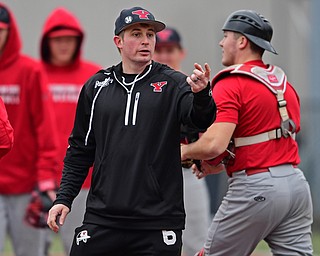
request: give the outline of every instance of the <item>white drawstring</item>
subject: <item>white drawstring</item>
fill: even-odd
[[[117,77],[115,71],[113,71],[113,74],[118,83],[127,91],[127,100],[125,116],[125,126],[127,126],[129,122],[129,114],[131,102],[132,92],[134,88],[136,82],[142,79],[147,75],[148,75],[151,70],[152,66],[153,65],[149,65],[149,69],[140,77],[138,76],[141,74],[136,75],[136,76],[132,82],[128,83],[125,82],[125,77],[122,76],[122,83]],[[128,86],[130,86],[131,84],[131,87],[129,91],[127,87]],[[137,102],[134,103],[137,104]],[[134,122],[135,124],[135,119]],[[136,112],[135,113],[136,115]]]
[[[139,73],[132,82],[128,83],[125,82],[125,79],[122,75],[122,78],[123,82],[120,82],[116,75],[116,74],[113,70],[113,73],[114,77],[118,83],[122,85],[122,87],[126,90],[128,94],[126,111],[125,118],[125,125],[128,125],[129,109],[130,109],[131,99],[131,94],[134,88],[135,83],[143,78],[150,73],[152,66],[153,65],[149,65],[149,69],[140,77],[139,78]],[[96,100],[102,88],[108,86],[111,81],[112,83],[112,79],[109,77],[110,78],[106,78],[104,82],[99,83],[100,88],[99,89],[94,98],[92,103],[90,115],[89,126],[85,139],[85,146],[87,146],[88,142],[88,140],[92,127],[94,109]],[[129,91],[126,86],[131,85],[133,86],[131,87]],[[111,73],[104,73],[108,75]],[[137,110],[135,110],[136,114]],[[137,102],[134,103],[137,104]],[[137,106],[134,107],[137,108]],[[134,122],[135,124],[135,119]]]
[[[108,86],[111,81],[112,83],[112,79],[109,77],[110,78],[106,78],[103,82],[98,83],[96,82],[95,88],[96,86],[100,86],[100,87],[94,98],[92,103],[90,115],[89,126],[85,139],[85,146],[87,146],[89,134],[90,134],[92,126],[93,117],[95,102],[99,94],[103,87],[104,87]]]

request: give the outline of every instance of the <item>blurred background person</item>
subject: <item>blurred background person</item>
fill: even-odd
[[[5,106],[0,96],[0,159],[12,149],[14,137],[13,136],[13,129],[9,121]],[[0,42],[1,40],[1,35],[2,31],[1,26],[1,21],[0,24]]]
[[[182,254],[185,256],[193,256],[204,243],[209,225],[210,208],[209,197],[205,181],[196,179],[193,174],[191,168],[191,162],[186,161],[182,163],[182,167],[184,180],[184,198],[186,214],[186,227],[183,233],[182,239],[183,243]],[[165,64],[176,70],[181,71],[181,64],[186,55],[186,51],[182,46],[180,35],[176,29],[168,27],[167,28],[157,33],[156,38],[156,45],[153,59],[158,62]],[[181,143],[189,143],[198,139],[199,133],[184,126],[181,129]]]
[[[3,251],[4,243],[7,233],[11,239],[16,256],[44,256],[44,229],[37,229],[28,225],[24,221],[25,212],[31,197],[31,192],[36,188],[54,199],[55,193],[54,169],[56,165],[57,151],[55,128],[51,97],[47,84],[46,77],[38,62],[20,52],[22,46],[17,26],[13,14],[0,2],[0,95],[4,102],[14,132],[15,144],[11,151],[0,160],[0,252]]]
[[[160,63],[163,63],[176,70],[181,71],[181,65],[186,56],[186,50],[182,46],[181,37],[177,30],[171,27],[166,27],[166,29],[157,33],[156,38],[156,46],[154,56],[154,60]]]
[[[85,34],[80,22],[75,15],[68,10],[62,7],[58,7],[51,12],[47,18],[43,27],[40,50],[41,56],[41,61],[49,79],[49,88],[53,97],[54,109],[59,139],[59,158],[58,171],[56,174],[56,181],[59,185],[62,174],[63,161],[68,145],[68,139],[72,131],[78,98],[81,88],[88,78],[101,69],[99,65],[83,59],[81,53]],[[65,253],[69,255],[73,238],[74,230],[77,226],[81,225],[85,209],[86,198],[90,187],[91,171],[73,205],[73,209],[60,232]],[[50,232],[50,236],[54,233]]]

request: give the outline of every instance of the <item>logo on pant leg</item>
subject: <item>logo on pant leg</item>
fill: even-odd
[[[256,196],[258,197],[254,197],[254,200],[258,202],[262,202],[266,200],[266,198],[262,196]]]
[[[167,231],[163,230],[162,232],[163,236],[163,240],[165,244],[170,245],[174,245],[176,242],[176,233],[175,235],[174,231]]]
[[[88,234],[88,231],[86,230],[82,230],[84,231],[79,232],[76,238],[76,244],[79,245],[82,240],[85,243],[87,243],[87,241],[90,237],[91,238]]]

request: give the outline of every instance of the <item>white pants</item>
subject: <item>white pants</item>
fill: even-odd
[[[269,168],[269,172],[260,173],[248,176],[244,170],[233,174],[229,181],[229,186],[228,191],[221,205],[212,222],[205,246],[205,255],[216,256],[229,256],[250,255],[261,240],[265,240],[271,249],[272,255],[312,255],[311,225],[313,221],[313,212],[312,203],[309,185],[301,171],[291,165],[281,165],[281,166]]]
[[[182,239],[183,243],[183,256],[192,256],[201,249],[204,245],[210,222],[210,204],[208,190],[206,183],[204,179],[197,179],[193,173],[191,169],[182,168],[184,179],[184,198],[186,214],[186,227],[183,231]]]
[[[11,239],[14,251],[16,256],[44,256],[45,244],[45,229],[38,229],[28,226],[24,221],[24,215],[31,196],[31,192],[30,194],[15,195],[0,195],[0,253],[3,252],[4,244],[7,234]]]

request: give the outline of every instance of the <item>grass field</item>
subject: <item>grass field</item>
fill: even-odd
[[[52,246],[51,246],[49,255],[52,256],[65,256],[62,248],[60,239],[58,235],[55,235],[54,238]],[[270,250],[265,242],[261,242],[256,249],[252,255],[253,256],[271,256]],[[319,232],[315,232],[314,231],[313,236],[314,256],[320,256],[320,231]],[[3,256],[14,256],[11,244],[9,239],[7,239],[5,245],[5,250]]]

